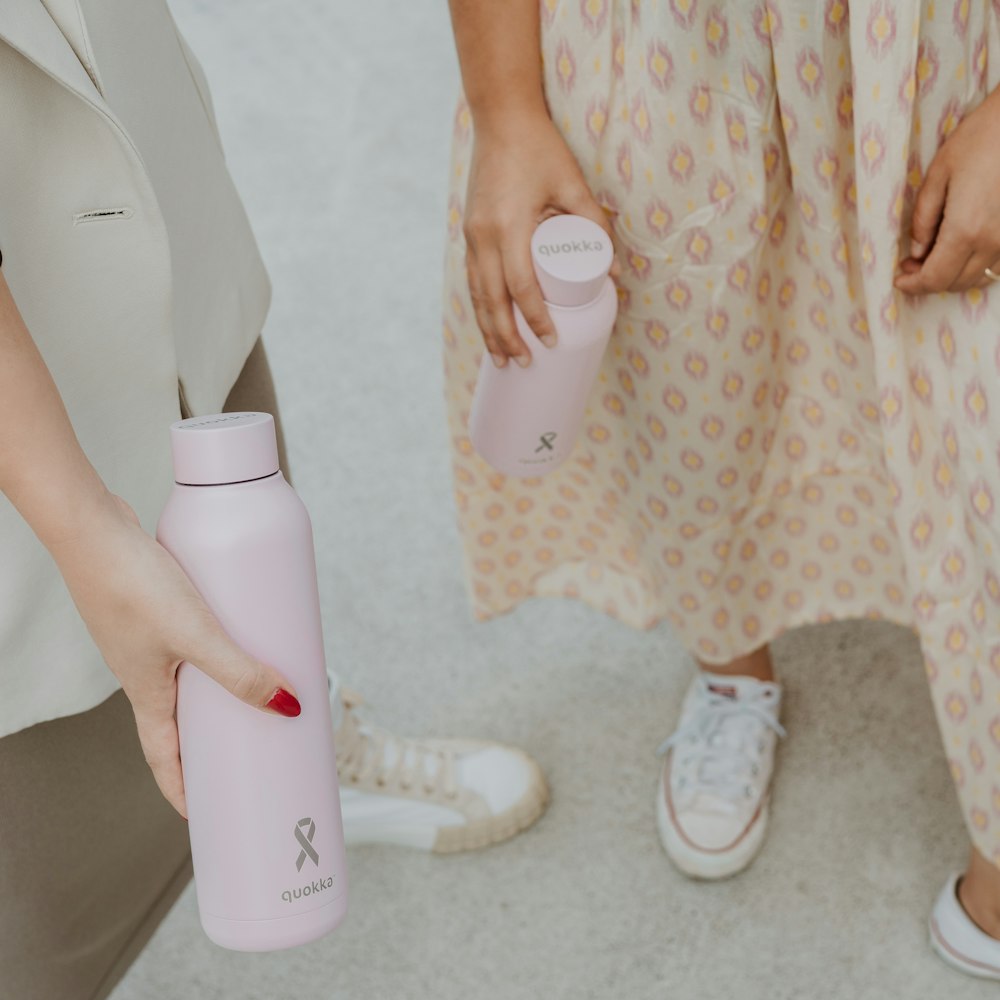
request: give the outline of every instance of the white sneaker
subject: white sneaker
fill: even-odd
[[[410,739],[391,734],[362,721],[354,711],[363,701],[356,693],[341,689],[342,713],[335,744],[345,838],[347,844],[377,843],[394,844],[443,853],[486,847],[509,838],[531,825],[544,811],[550,798],[547,784],[539,765],[521,750],[492,742],[444,739]]]
[[[786,733],[778,721],[781,697],[781,685],[748,677],[732,677],[698,671],[685,696],[677,729],[656,751],[665,757],[657,790],[656,811],[661,841],[669,857],[682,872],[693,877],[716,880],[735,874],[750,864],[762,845],[767,825],[769,792],[777,737]]]
[[[979,928],[967,914],[958,897],[957,890],[962,873],[956,872],[949,879],[937,898],[929,920],[930,943],[934,951],[947,963],[956,969],[970,975],[1000,982],[1000,941],[991,937]]]

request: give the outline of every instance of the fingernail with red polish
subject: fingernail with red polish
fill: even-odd
[[[289,692],[282,688],[278,688],[267,703],[265,707],[277,713],[287,717],[296,717],[300,715],[301,711],[301,707],[299,701]]]

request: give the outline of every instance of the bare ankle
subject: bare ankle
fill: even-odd
[[[726,664],[712,664],[706,663],[696,658],[700,669],[712,673],[731,676],[750,676],[762,681],[775,681],[775,676],[768,646],[765,645],[745,655],[738,657]]]
[[[979,929],[991,937],[1000,940],[1000,908],[992,900],[982,898],[975,890],[970,891],[965,885],[967,880],[964,876],[958,883],[957,890],[960,902],[966,913]]]
[[[996,939],[1000,939],[1000,870],[974,848],[968,869],[958,883],[957,890],[959,901],[970,918],[984,933]]]

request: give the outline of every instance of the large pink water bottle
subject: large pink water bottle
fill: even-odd
[[[347,875],[311,523],[307,510],[279,469],[273,416],[259,412],[235,412],[189,418],[170,425],[175,484],[158,522],[156,537],[184,569],[233,640],[251,654],[282,672],[295,686],[302,714],[292,719],[260,711],[243,702],[189,662],[178,670],[177,718],[198,905],[204,931],[218,945],[247,952],[278,949],[310,942],[335,928],[347,910]]]
[[[495,367],[488,353],[484,353],[470,410],[469,433],[475,450],[495,468],[513,477],[539,476],[563,462],[571,453],[584,417],[589,395],[617,316],[617,294],[608,273],[613,260],[613,245],[604,230],[590,219],[566,214],[551,217],[537,226],[530,244],[535,273],[558,335],[555,347],[546,348],[533,333],[516,304],[512,307],[517,328],[533,357],[527,369],[510,362],[502,368]]]

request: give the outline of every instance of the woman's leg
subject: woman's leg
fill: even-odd
[[[145,761],[128,700],[120,690],[93,710],[30,727],[0,740],[0,995],[21,1000],[104,1000],[138,954],[191,877],[187,824],[162,797]]]

